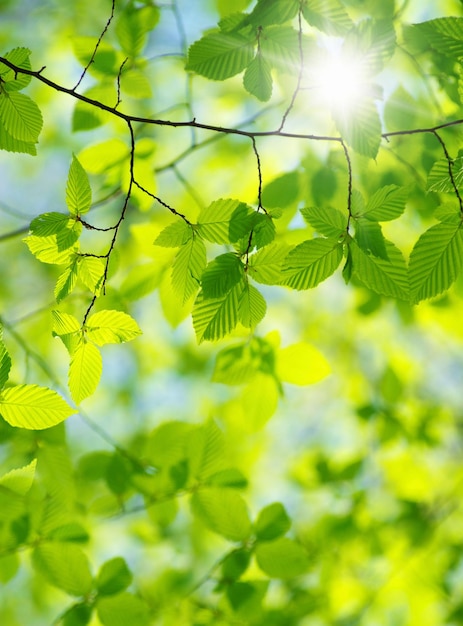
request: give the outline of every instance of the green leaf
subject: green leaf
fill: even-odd
[[[200,286],[200,281],[207,262],[205,245],[202,239],[196,235],[186,242],[179,250],[174,260],[172,267],[172,286],[174,291],[181,300],[184,303],[197,292]]]
[[[410,254],[409,273],[411,299],[413,303],[438,295],[444,291],[453,283],[460,272],[463,264],[463,244],[462,225],[460,219],[456,222],[442,222],[433,226],[421,235]]]
[[[346,231],[347,227],[347,215],[345,215],[336,209],[329,207],[321,209],[317,207],[309,207],[301,209],[301,213],[305,221],[309,223],[318,233],[329,238],[335,238],[339,239]]]
[[[111,595],[125,590],[132,583],[132,575],[125,561],[122,557],[116,557],[105,562],[100,569],[100,570],[96,579],[96,586],[100,595]]]
[[[271,541],[259,542],[256,547],[255,554],[257,562],[261,570],[271,578],[289,579],[300,575],[306,572],[309,566],[309,560],[305,551],[302,547],[291,539],[284,537]]]
[[[226,294],[234,286],[242,280],[244,276],[244,267],[240,259],[233,253],[227,253],[218,256],[208,264],[202,275],[201,284],[203,294],[205,298],[218,298]]]
[[[222,576],[225,581],[233,581],[238,580],[247,569],[250,563],[251,557],[249,550],[242,548],[231,551],[222,562],[221,568],[222,570]]]
[[[380,222],[394,220],[401,216],[405,209],[405,204],[407,199],[408,193],[405,188],[394,185],[388,185],[375,192],[370,198],[362,214],[362,217]]]
[[[44,263],[60,265],[69,263],[71,256],[74,255],[77,250],[72,243],[67,247],[60,248],[55,235],[44,237],[38,237],[34,235],[30,235],[23,240],[26,244],[33,255],[39,260]],[[72,239],[74,231],[67,231],[69,233],[69,239]]]
[[[260,512],[254,526],[256,537],[258,541],[271,541],[285,534],[291,528],[291,521],[283,505],[279,502],[275,502],[263,508]]]
[[[442,193],[450,193],[454,194],[455,192],[450,176],[450,167],[447,159],[441,159],[435,162],[428,176],[426,190]],[[457,157],[452,163],[451,167],[454,181],[458,189],[463,188],[463,157]]]
[[[0,116],[0,149],[5,150],[10,152],[30,154],[30,155],[35,156],[37,153],[36,146],[34,142],[21,141],[15,138],[9,133],[6,130]]]
[[[0,340],[0,389],[2,389],[5,385],[8,380],[11,367],[11,359],[9,354],[4,344]]]
[[[156,6],[152,5],[137,8],[133,4],[129,4],[120,14],[116,26],[115,31],[119,42],[124,52],[131,57],[137,57],[143,50],[146,44],[148,33],[155,27],[159,20],[160,16],[160,11]]]
[[[278,25],[265,28],[261,41],[261,50],[263,55],[269,66],[274,68],[281,72],[297,75],[301,64],[301,45],[306,42],[299,41],[299,35],[298,31],[291,27]]]
[[[297,200],[300,189],[299,173],[296,171],[290,171],[278,176],[263,187],[262,194],[262,202],[264,207],[269,208],[284,208],[289,206]]]
[[[85,326],[88,338],[93,342],[100,346],[110,343],[121,343],[132,340],[142,333],[134,319],[129,315],[123,312],[114,310],[102,310],[90,316]]]
[[[213,420],[208,420],[206,423],[193,429],[189,434],[186,444],[188,466],[191,475],[201,482],[205,481],[218,472],[224,470],[225,448],[225,444],[223,432],[219,428]]]
[[[212,202],[208,207],[202,209],[198,217],[198,223],[200,234],[210,242],[223,244],[236,242],[242,237],[249,233],[252,226],[252,219],[255,213],[246,204],[234,199],[220,199]]]
[[[333,274],[341,262],[342,256],[342,248],[337,239],[333,239],[316,238],[314,239],[305,241],[298,245],[287,255],[283,270],[283,278],[279,283],[295,289],[300,290],[312,288]]]
[[[239,385],[250,381],[253,377],[258,369],[260,363],[251,349],[250,344],[246,343],[227,347],[217,353],[212,379],[213,381],[229,385]]]
[[[258,0],[257,5],[249,16],[248,21],[256,26],[267,26],[272,24],[276,24],[280,25],[296,16],[299,6],[299,0]]]
[[[369,19],[362,20],[353,28],[348,32],[343,45],[343,53],[354,58],[360,58],[363,66],[369,78],[380,72],[384,67],[386,63],[393,55],[396,47],[396,38],[393,24],[390,19],[377,20]]]
[[[193,236],[193,232],[191,227],[184,219],[177,218],[176,220],[163,229],[154,242],[154,245],[166,247],[179,247],[187,243]]]
[[[261,622],[263,611],[262,604],[268,589],[268,581],[259,580],[251,582],[247,580],[243,581],[233,582],[226,587],[226,595],[233,612],[237,623],[244,621],[251,623],[257,623]]]
[[[53,321],[53,336],[59,336],[72,356],[74,352],[83,341],[81,326],[79,322],[74,316],[56,310],[52,311]]]
[[[235,490],[216,487],[205,487],[193,494],[191,501],[193,513],[202,520],[205,525],[211,530],[232,541],[244,541],[250,536],[251,530],[251,523],[246,505],[243,499]]]
[[[402,254],[398,248],[388,240],[384,240],[387,256],[387,260],[372,255],[365,252],[360,248],[354,239],[349,247],[352,258],[352,271],[355,276],[370,289],[379,294],[400,299],[408,300],[409,295],[407,271],[406,265]]]
[[[68,383],[72,398],[76,404],[79,404],[85,399],[94,393],[100,380],[102,372],[102,359],[101,354],[97,347],[89,342],[82,342],[74,352],[70,363]]]
[[[11,69],[7,66],[0,63],[0,75],[3,82],[3,88],[8,91],[16,91],[25,88],[31,81],[32,77],[26,74],[18,73]],[[31,50],[24,47],[17,47],[4,55],[4,58],[8,60],[15,65],[23,69],[31,70],[30,58]]]
[[[267,307],[265,300],[261,293],[252,285],[246,282],[239,301],[239,319],[243,326],[252,330],[261,322],[265,315]]]
[[[87,626],[91,620],[93,607],[84,601],[75,604],[68,608],[62,615],[62,617],[59,623],[60,626]]]
[[[36,569],[40,571],[51,584],[74,596],[84,596],[90,592],[92,585],[92,577],[87,557],[79,547],[71,543],[60,542],[41,543],[33,552],[33,564]]]
[[[331,371],[329,363],[323,354],[311,344],[302,341],[277,350],[276,370],[276,374],[279,380],[297,385],[307,385],[316,383],[325,378]]]
[[[99,295],[105,271],[105,267],[101,259],[87,256],[79,256],[78,261],[77,272],[78,278],[92,293]]]
[[[212,80],[224,80],[241,72],[253,60],[253,45],[248,39],[238,34],[221,32],[209,34],[192,44],[189,49],[186,70],[193,71]]]
[[[107,597],[98,598],[96,605],[99,620],[103,626],[127,626],[131,624],[138,626],[147,626],[151,623],[148,605],[143,600],[132,594],[127,592],[123,592],[118,594]]]
[[[255,222],[252,231],[251,247],[255,245],[258,250],[270,244],[274,240],[276,232],[275,225],[271,215],[259,213],[255,212],[254,216]]]
[[[291,249],[290,245],[279,243],[273,243],[260,249],[249,257],[248,268],[249,275],[256,281],[262,284],[273,285],[280,284],[283,276],[282,272],[287,256]]]
[[[24,94],[15,91],[7,92],[4,91],[0,96],[0,118],[6,130],[14,139],[22,141],[36,143],[43,125],[42,115],[36,103]]]
[[[49,212],[39,215],[33,219],[30,225],[30,231],[32,235],[39,237],[47,237],[53,235],[57,235],[67,230],[71,229],[75,222],[75,220],[69,218],[69,215],[57,212]]]
[[[12,426],[36,430],[48,428],[62,422],[76,411],[65,402],[55,391],[35,385],[24,384],[4,389],[0,396],[0,414]]]
[[[333,109],[332,114],[337,127],[344,140],[357,152],[365,157],[375,158],[378,152],[381,140],[381,124],[379,114],[376,105],[372,99],[366,98],[357,102],[356,107],[355,114],[343,111],[342,107]]]
[[[440,53],[449,56],[459,59],[463,56],[463,18],[453,17],[443,17],[416,24],[413,26],[425,36],[431,46]]]
[[[348,30],[353,27],[353,23],[342,4],[339,0],[307,0],[302,6],[302,14],[309,24],[330,35],[339,36],[345,35]]]
[[[232,288],[229,292],[218,298],[206,298],[201,290],[198,295],[192,311],[193,323],[198,343],[207,340],[215,341],[223,337],[234,329],[238,322],[239,302],[244,285],[240,282]]]
[[[72,259],[70,264],[58,278],[54,291],[54,295],[57,303],[58,303],[71,293],[76,284],[78,276],[78,258],[76,254]]]
[[[76,156],[74,154],[68,175],[66,190],[66,203],[71,215],[80,215],[86,213],[90,209],[92,198],[90,184],[86,173]]]
[[[36,468],[37,460],[35,459],[26,466],[14,469],[0,476],[0,489],[7,489],[12,492],[21,496],[26,495],[32,486],[34,480]]]
[[[272,94],[272,83],[271,66],[259,50],[254,58],[247,67],[243,77],[243,85],[248,92],[253,95],[259,100],[264,102],[269,100]]]
[[[381,227],[378,223],[364,218],[359,218],[355,220],[355,239],[360,248],[366,253],[370,253],[382,259],[388,260],[387,252],[385,243],[385,239],[382,232]]]

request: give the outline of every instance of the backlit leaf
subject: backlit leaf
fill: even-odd
[[[218,33],[212,33],[205,36],[191,45],[189,49],[186,69],[197,73],[210,79],[217,80],[223,80],[239,73],[250,63],[253,57],[253,46],[248,39],[239,34],[222,32]]]
[[[0,414],[12,426],[29,429],[38,430],[50,427],[60,423],[76,411],[64,401],[62,397],[53,390],[35,385],[24,384],[4,389],[0,396]]]
[[[304,241],[293,249],[286,257],[283,273],[283,277],[279,284],[286,285],[294,289],[300,290],[312,288],[327,278],[335,272],[341,261],[342,257],[342,248],[339,244],[337,239],[333,239],[315,238],[315,239]]]
[[[259,291],[252,285],[246,282],[240,297],[239,304],[239,318],[241,323],[247,328],[254,330],[257,325],[261,322],[265,315],[267,307],[265,299]]]
[[[265,57],[259,51],[247,67],[243,77],[243,83],[246,90],[260,101],[268,101],[272,94],[272,83],[271,68]]]
[[[172,267],[172,286],[174,291],[181,300],[184,303],[197,292],[200,286],[200,281],[204,270],[206,266],[206,250],[204,242],[200,237],[196,235],[186,242],[179,250],[174,260]]]
[[[302,14],[309,24],[330,35],[341,36],[345,34],[353,25],[353,23],[342,4],[339,0],[307,0],[302,6]]]
[[[25,495],[31,488],[34,480],[37,462],[35,458],[32,462],[23,467],[13,469],[0,477],[0,488],[4,488],[19,495]]]
[[[234,329],[238,322],[239,302],[244,285],[240,282],[222,296],[217,298],[206,298],[202,292],[200,292],[195,302],[192,314],[193,318],[193,323],[198,343],[207,340],[215,341],[223,337]]]
[[[337,127],[342,136],[349,145],[357,152],[365,157],[375,158],[378,152],[381,140],[381,124],[379,114],[374,101],[368,98],[359,101],[356,105],[355,116],[349,113],[345,113],[342,109],[333,111],[333,117]]]
[[[132,575],[125,561],[122,557],[116,557],[105,562],[101,567],[96,580],[96,585],[100,595],[111,595],[125,590],[130,584],[132,580]]]
[[[58,278],[54,291],[54,295],[57,302],[58,303],[71,293],[76,284],[78,275],[78,257],[75,256],[71,263]]]
[[[243,279],[244,275],[244,268],[240,259],[234,253],[226,253],[217,257],[208,264],[202,275],[201,284],[203,293],[205,298],[217,298],[222,296],[228,292],[231,288]]]
[[[99,620],[103,626],[125,626],[132,624],[139,626],[148,626],[150,622],[149,606],[142,599],[128,592],[123,592],[118,594],[104,597],[98,599],[96,605]]]
[[[123,312],[114,310],[102,310],[90,316],[86,324],[86,331],[89,339],[93,342],[100,346],[110,343],[121,343],[132,340],[141,334],[141,331],[134,319],[129,315]]]
[[[409,272],[410,288],[412,302],[417,302],[438,295],[444,291],[454,282],[462,267],[463,261],[463,238],[461,220],[453,222],[442,222],[433,226],[421,235],[414,247],[410,256]]]
[[[305,342],[300,342],[288,346],[277,351],[277,375],[280,380],[293,384],[300,385],[314,384],[325,378],[331,371],[330,365],[324,355],[315,347]]]
[[[271,578],[289,579],[300,575],[306,572],[309,566],[309,560],[305,550],[299,544],[288,538],[282,537],[273,541],[259,542],[256,547],[255,554],[257,562],[261,570]]]
[[[192,509],[195,515],[199,517],[208,528],[215,532],[232,541],[243,541],[248,538],[251,532],[251,523],[245,502],[241,496],[235,490],[231,489],[215,487],[206,487],[194,493],[191,500]]]
[[[328,207],[326,208],[309,207],[301,209],[301,213],[304,218],[318,233],[327,237],[334,237],[338,238],[345,233],[347,226],[347,216],[336,209]]]
[[[194,234],[190,225],[182,219],[178,218],[175,222],[173,222],[163,229],[154,242],[155,245],[166,247],[180,247],[189,241]]]
[[[409,295],[407,269],[403,256],[399,249],[389,241],[384,240],[387,256],[387,260],[367,253],[362,250],[354,240],[349,247],[350,252],[352,256],[352,271],[358,279],[375,292],[383,295],[397,298],[407,300]]]
[[[92,197],[89,181],[86,173],[76,156],[73,155],[72,163],[69,170],[66,189],[66,201],[69,211],[72,215],[80,215],[86,213],[90,209]]]
[[[282,272],[285,265],[285,261],[288,254],[291,249],[289,245],[277,242],[279,243],[273,243],[260,249],[249,257],[248,271],[250,276],[256,281],[263,284],[272,285],[279,284],[283,276]]]
[[[87,557],[83,551],[77,546],[71,543],[65,542],[47,542],[40,545],[33,551],[33,561],[34,567],[40,571],[51,584],[74,596],[84,596],[90,591],[92,584],[92,577]]]
[[[14,91],[9,92],[4,92],[0,97],[0,118],[7,132],[15,139],[22,141],[36,143],[43,125],[42,115],[36,103],[24,94]]]
[[[11,359],[9,354],[4,344],[0,340],[0,389],[4,387],[8,379],[11,366]]]
[[[237,241],[242,237],[247,234],[252,226],[251,219],[254,213],[246,204],[234,199],[220,199],[212,202],[209,206],[202,209],[198,217],[198,224],[201,235],[206,239],[214,243],[232,243]]]
[[[89,342],[83,342],[74,352],[70,363],[68,384],[74,402],[78,404],[94,393],[100,380],[102,371],[102,359],[101,354],[97,347]]]
[[[283,505],[279,502],[275,502],[265,507],[260,511],[254,526],[257,540],[260,541],[271,541],[285,534],[291,528],[291,521]]]
[[[405,188],[394,185],[388,185],[375,192],[369,199],[362,215],[371,220],[375,220],[380,222],[393,220],[401,216],[405,209],[405,204],[407,199],[408,193]]]

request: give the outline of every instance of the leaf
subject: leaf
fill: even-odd
[[[238,323],[239,301],[244,286],[241,282],[236,285],[228,292],[222,296],[217,298],[206,298],[202,291],[198,294],[192,311],[193,323],[198,343],[207,340],[215,341],[223,337],[234,329]]]
[[[298,31],[289,26],[276,25],[265,28],[261,41],[261,48],[263,56],[270,67],[274,68],[281,72],[297,75],[301,64],[301,47],[303,40],[299,41],[299,35]]]
[[[4,344],[0,340],[0,389],[2,389],[5,385],[8,380],[11,367],[11,359],[9,354]]]
[[[187,243],[193,236],[193,232],[191,227],[184,219],[177,218],[176,220],[163,229],[154,242],[154,245],[166,247],[179,247]]]
[[[388,260],[387,252],[384,237],[380,225],[376,222],[363,218],[359,218],[355,220],[355,239],[360,248],[366,253],[370,253],[377,257]]]
[[[424,34],[430,45],[441,54],[459,59],[463,56],[463,18],[451,17],[444,17],[431,20],[414,25],[414,28]]]
[[[88,338],[93,342],[100,346],[110,343],[121,343],[132,340],[142,333],[134,319],[129,315],[123,312],[114,310],[102,310],[90,316],[85,326]]]
[[[449,171],[450,167],[447,159],[441,159],[435,162],[428,176],[426,190],[442,193],[455,193],[455,191],[451,180]],[[452,163],[451,167],[454,181],[458,189],[463,188],[463,157],[457,157]]]
[[[373,99],[366,98],[357,102],[355,114],[345,113],[342,108],[333,110],[332,114],[337,127],[342,137],[355,151],[364,156],[371,158],[375,158],[378,152],[381,140],[381,124],[379,114]]]
[[[239,73],[253,60],[253,46],[248,39],[239,34],[221,32],[208,34],[191,45],[189,49],[186,70],[193,71],[212,80],[224,80]]]
[[[318,233],[329,238],[335,238],[339,239],[346,231],[347,227],[347,215],[345,215],[336,209],[328,207],[321,209],[317,207],[309,207],[301,209],[301,213],[305,221],[309,223]]]
[[[380,72],[384,67],[386,63],[393,55],[396,47],[396,37],[393,24],[390,19],[375,20],[371,19],[366,19],[361,21],[353,28],[348,32],[343,45],[343,53],[354,58],[360,58],[363,66],[368,76],[371,77]]]
[[[251,532],[251,523],[246,505],[243,499],[235,490],[231,489],[215,487],[206,487],[195,492],[192,497],[191,504],[193,512],[211,530],[232,541],[243,541],[247,539]]]
[[[254,58],[247,67],[243,77],[243,85],[248,92],[253,95],[259,100],[264,102],[270,100],[272,93],[272,83],[271,66],[259,50]]]
[[[96,295],[100,294],[102,282],[104,277],[105,267],[101,259],[87,256],[80,256],[78,259],[77,274],[78,278],[90,291]]]
[[[454,281],[461,270],[463,262],[463,244],[462,225],[460,219],[456,222],[442,222],[433,226],[421,235],[411,252],[409,266],[410,296],[413,303],[438,295],[447,289]]]
[[[254,330],[257,325],[261,322],[265,315],[267,307],[265,299],[259,291],[252,285],[246,282],[239,301],[239,318],[241,323],[247,328]]]
[[[290,171],[278,176],[263,187],[262,194],[262,203],[267,208],[284,208],[289,206],[297,200],[300,190],[299,171]]]
[[[341,262],[342,256],[342,248],[337,239],[330,239],[317,238],[305,241],[298,245],[287,255],[283,269],[283,277],[280,283],[295,289],[299,290],[312,288],[333,274]]]
[[[92,198],[90,184],[86,173],[76,156],[74,154],[69,171],[67,180],[66,193],[66,203],[71,215],[79,215],[87,213],[90,209]]]
[[[273,541],[259,542],[256,547],[255,554],[257,562],[261,570],[271,578],[289,579],[300,575],[306,572],[309,566],[309,560],[305,551],[301,546],[289,538],[282,537]]]
[[[207,208],[202,209],[198,217],[198,225],[201,236],[213,243],[233,243],[237,241],[242,237],[249,233],[252,226],[251,220],[255,213],[246,204],[234,199],[220,199],[212,202]]]
[[[201,284],[203,294],[205,298],[217,298],[226,294],[231,288],[242,280],[244,276],[244,268],[240,259],[233,253],[227,253],[218,256],[208,264],[202,275]]]
[[[53,321],[53,336],[59,336],[72,356],[74,352],[83,341],[81,325],[74,316],[56,310],[52,311]]]
[[[276,373],[279,379],[285,382],[298,385],[305,385],[317,383],[326,377],[331,371],[330,365],[324,355],[315,347],[305,342],[298,342],[277,351]]]
[[[248,343],[225,347],[217,353],[214,369],[212,376],[212,381],[230,385],[239,385],[250,381],[258,370],[259,362]]]
[[[257,4],[248,18],[249,22],[257,26],[267,26],[271,24],[282,24],[296,16],[299,6],[299,0],[258,0]]]
[[[147,41],[147,34],[155,27],[159,20],[160,16],[160,11],[156,6],[152,5],[137,8],[130,3],[120,14],[115,29],[118,40],[124,52],[131,57],[137,57],[143,50]]]
[[[68,248],[64,248],[60,249],[55,235],[44,237],[37,237],[34,235],[30,235],[23,240],[26,244],[33,255],[39,260],[44,263],[60,265],[69,263],[71,256],[75,254],[76,250],[72,243]]]
[[[87,557],[79,547],[71,543],[63,542],[42,543],[34,549],[32,560],[34,567],[41,572],[50,583],[55,586],[74,596],[84,596],[90,592],[92,585],[92,577]]]
[[[72,355],[69,371],[69,377],[68,382],[71,395],[75,403],[79,404],[85,399],[94,393],[100,380],[102,372],[102,359],[101,354],[97,347],[91,343],[84,342],[80,344]]]
[[[291,249],[289,245],[277,242],[266,246],[249,256],[248,269],[249,275],[256,281],[263,284],[271,285],[280,284],[283,274],[282,274],[285,261]]]
[[[291,528],[291,521],[283,505],[279,502],[275,502],[265,507],[260,511],[254,526],[255,530],[256,538],[259,541],[271,541],[285,534]]]
[[[309,24],[330,35],[339,36],[345,35],[348,30],[354,25],[343,6],[339,0],[307,0],[302,6],[302,14]]]
[[[2,67],[3,64],[0,63],[0,73],[3,83],[3,88],[8,91],[16,91],[25,88],[31,81],[32,77],[26,74],[18,73],[6,66]],[[31,70],[30,56],[31,50],[24,47],[17,47],[5,54],[4,57],[19,68]]]
[[[197,292],[200,286],[200,281],[204,270],[206,266],[206,249],[203,240],[198,236],[194,236],[180,248],[174,260],[172,267],[172,286],[175,293],[181,300],[184,303]]]
[[[97,599],[96,606],[99,620],[103,626],[126,626],[129,624],[140,626],[147,626],[151,623],[148,605],[140,598],[128,592],[123,592],[116,595],[102,597]]]
[[[407,269],[402,254],[398,248],[388,240],[384,240],[387,256],[387,260],[374,256],[363,251],[353,239],[349,248],[352,258],[352,271],[355,276],[370,289],[379,294],[400,299],[408,300],[409,296]]]
[[[0,489],[6,489],[18,495],[23,496],[27,494],[31,488],[34,480],[37,461],[35,458],[27,465],[23,467],[14,469],[0,476]]]
[[[35,385],[24,384],[4,389],[0,396],[0,414],[12,426],[36,430],[48,428],[62,422],[76,411],[65,402],[55,391]]]
[[[230,581],[238,580],[247,569],[250,563],[251,557],[249,550],[242,548],[233,550],[229,553],[222,562],[221,566],[223,579]]]
[[[132,575],[125,561],[122,557],[116,557],[105,562],[100,569],[100,570],[96,579],[96,586],[100,595],[111,595],[123,591],[129,586],[132,581]]]
[[[71,263],[58,278],[54,291],[54,295],[57,302],[58,303],[71,293],[76,284],[78,276],[78,257],[76,256],[72,259]]]
[[[191,430],[185,443],[187,452],[186,458],[191,476],[202,482],[204,482],[224,469],[225,465],[225,442],[223,433],[219,428],[215,422],[211,419],[204,424]]]
[[[57,212],[49,212],[39,215],[33,219],[30,225],[30,231],[32,235],[39,237],[45,237],[61,233],[72,227],[75,222],[74,220],[69,218],[69,215]]]
[[[28,154],[34,156],[37,154],[36,146],[34,142],[21,141],[15,138],[9,133],[6,130],[0,116],[0,149],[16,153],[23,153]]]
[[[396,219],[402,215],[405,209],[405,205],[408,194],[407,190],[403,187],[399,187],[395,185],[388,185],[375,192],[370,198],[362,214],[365,218],[382,222]]]
[[[14,91],[0,93],[0,118],[6,130],[14,139],[22,141],[36,143],[43,125],[42,115],[36,103],[24,94]]]

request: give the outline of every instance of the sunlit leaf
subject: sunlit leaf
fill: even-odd
[[[375,292],[383,295],[397,298],[407,300],[409,295],[407,269],[403,256],[399,249],[390,242],[386,240],[384,242],[387,255],[387,259],[372,255],[362,250],[354,240],[349,247],[352,257],[352,271],[358,279]]]
[[[285,534],[291,528],[291,521],[283,505],[279,502],[275,502],[261,509],[254,525],[255,529],[256,537],[258,541],[271,541]]]
[[[24,94],[14,91],[9,92],[5,92],[0,97],[0,119],[6,130],[13,138],[22,141],[36,143],[43,125],[42,115],[36,103]]]
[[[126,589],[130,584],[132,580],[132,575],[125,561],[122,557],[116,557],[105,562],[101,567],[96,579],[96,585],[100,595],[112,595],[120,592]]]
[[[266,574],[272,578],[279,578],[283,579],[296,577],[306,572],[309,566],[309,560],[306,552],[299,544],[288,538],[282,537],[273,541],[258,542],[255,552],[257,562],[261,570]]]
[[[71,543],[57,542],[47,542],[36,547],[33,553],[33,563],[35,568],[42,573],[51,584],[74,596],[84,596],[90,591],[92,584],[92,577],[87,557],[79,547]]]
[[[251,523],[246,505],[243,499],[235,490],[215,487],[206,487],[196,492],[192,497],[191,503],[194,514],[199,517],[206,526],[215,532],[232,541],[242,541],[248,538],[251,532]]]
[[[338,238],[345,233],[347,226],[347,216],[336,209],[330,208],[309,207],[301,209],[301,213],[305,220],[320,234],[331,238],[336,237]]]
[[[23,467],[13,469],[0,477],[0,488],[4,488],[19,495],[25,495],[31,488],[34,480],[37,462],[35,458],[27,465]]]
[[[78,215],[86,213],[90,209],[92,197],[88,177],[86,173],[76,156],[74,154],[69,171],[66,188],[66,201],[69,211],[72,215]]]
[[[70,363],[68,383],[74,403],[78,404],[88,397],[93,394],[99,383],[102,371],[102,359],[101,354],[97,347],[89,342],[83,342],[74,352]]]
[[[243,83],[246,90],[253,95],[260,101],[265,101],[269,100],[272,94],[272,83],[271,68],[265,57],[259,51],[253,60],[249,63],[244,74]]]
[[[246,282],[240,297],[239,306],[239,314],[240,322],[247,328],[254,330],[257,325],[261,322],[265,315],[267,307],[265,299],[259,291],[252,285]]]
[[[192,44],[188,53],[188,60],[186,65],[186,69],[211,79],[216,80],[223,80],[239,73],[250,63],[253,57],[253,47],[249,40],[241,35],[221,32],[209,34]]]
[[[0,340],[0,389],[4,387],[9,377],[9,373],[11,368],[11,359],[9,354],[4,344]]]
[[[25,384],[6,388],[2,391],[0,397],[0,414],[10,424],[17,427],[38,430],[50,427],[60,423],[76,411],[66,403],[61,396],[51,389],[30,384]]]
[[[103,626],[125,626],[128,624],[137,624],[137,626],[148,626],[150,622],[149,607],[142,599],[128,592],[123,592],[118,594],[109,596],[104,596],[98,599],[96,606],[98,617]]]
[[[102,310],[90,316],[85,326],[87,334],[90,340],[100,346],[110,343],[121,343],[132,340],[141,334],[141,331],[134,319],[129,315],[123,312],[114,310]]]
[[[179,250],[174,260],[172,267],[172,286],[174,291],[183,303],[184,303],[197,292],[200,286],[200,281],[204,270],[206,266],[206,249],[203,241],[199,236],[194,236],[185,243]]]
[[[308,0],[302,6],[302,13],[307,22],[312,25],[328,34],[333,35],[342,36],[352,27],[353,23],[342,4],[339,0]]]
[[[234,329],[239,320],[239,303],[244,284],[240,282],[229,290],[226,294],[216,298],[207,298],[201,291],[196,299],[192,314],[193,318],[193,323],[198,343],[207,340],[215,341],[223,337]]]
[[[312,288],[333,274],[341,262],[342,256],[342,248],[339,244],[337,239],[330,239],[317,238],[305,241],[294,248],[287,256],[285,260],[281,283],[295,289],[299,290]]]
[[[330,366],[325,356],[316,348],[310,344],[303,342],[299,342],[278,350],[277,355],[277,375],[282,381],[298,385],[304,385],[313,384],[325,378],[331,371]]]
[[[416,302],[439,295],[453,283],[461,269],[463,261],[463,240],[461,220],[449,222],[442,222],[433,226],[421,235],[411,252],[409,270],[410,288],[412,301]]]

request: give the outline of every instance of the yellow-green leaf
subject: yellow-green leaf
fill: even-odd
[[[100,346],[110,343],[122,343],[133,339],[142,333],[134,319],[129,315],[121,311],[109,310],[102,310],[92,315],[88,320],[86,327],[87,335],[91,341]]]
[[[300,342],[286,347],[277,351],[277,375],[282,381],[297,385],[306,385],[318,382],[327,376],[330,372],[330,367],[328,362],[320,351],[310,344],[304,342]]]
[[[58,424],[76,412],[60,395],[51,389],[34,385],[25,384],[4,389],[0,396],[0,413],[7,422],[12,426],[35,430],[47,428]]]
[[[95,345],[89,342],[83,342],[75,351],[72,357],[69,370],[69,377],[68,382],[73,400],[78,404],[83,400],[93,394],[98,385],[102,372],[102,360],[101,353]]]

